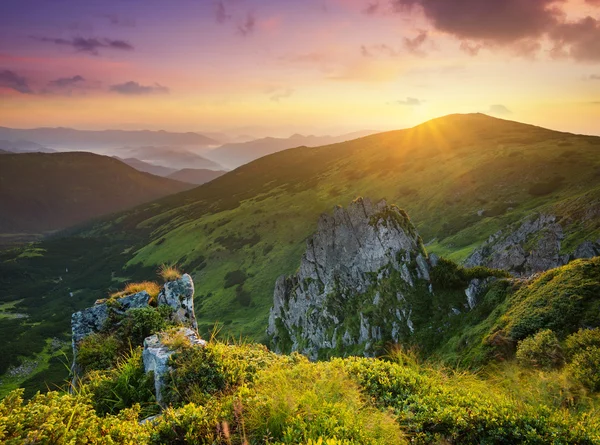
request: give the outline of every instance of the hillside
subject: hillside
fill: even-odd
[[[360,195],[377,202],[383,197],[407,211],[425,243],[428,251],[462,261],[494,233],[537,212],[552,213],[563,228],[559,246],[569,253],[583,241],[599,239],[600,177],[600,138],[562,133],[478,114],[446,116],[410,129],[379,134],[344,143],[314,148],[298,147],[258,159],[197,188],[137,208],[23,250],[0,253],[3,271],[0,281],[0,300],[13,315],[2,324],[3,333],[14,333],[0,348],[0,373],[18,362],[17,355],[32,356],[46,350],[46,339],[66,332],[71,311],[88,305],[126,280],[142,279],[164,262],[175,262],[191,273],[197,284],[196,303],[200,333],[206,335],[217,321],[222,324],[221,334],[245,335],[266,342],[265,330],[277,276],[292,274],[297,268],[308,237],[315,231],[319,215]],[[18,335],[27,330],[27,338]]]
[[[141,173],[112,158],[86,153],[66,153],[43,154],[39,153],[3,155],[0,167],[0,234],[40,234],[65,228],[93,218],[129,208],[136,205],[191,188],[188,184]]]
[[[232,169],[264,156],[278,152],[283,150],[300,146],[304,146],[313,147],[327,145],[351,140],[366,136],[375,133],[372,131],[362,131],[338,136],[307,136],[296,134],[288,138],[276,138],[270,137],[239,143],[229,143],[216,148],[206,153],[206,157],[219,163],[224,166]]]
[[[51,153],[56,151],[38,144],[33,142],[22,140],[9,141],[7,140],[0,140],[0,149],[1,149],[7,152],[18,153],[32,153],[36,152],[45,153]]]
[[[172,173],[166,176],[172,179],[188,183],[200,185],[213,180],[228,172],[222,170],[194,169],[183,169],[176,172]]]

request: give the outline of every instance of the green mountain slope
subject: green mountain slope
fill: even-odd
[[[315,231],[318,215],[362,195],[376,201],[383,197],[405,209],[428,245],[426,250],[461,260],[492,233],[534,212],[552,211],[571,221],[571,239],[597,233],[598,217],[579,225],[577,217],[600,203],[600,138],[557,132],[477,114],[447,116],[410,129],[379,134],[326,147],[289,149],[254,161],[197,188],[147,204],[24,250],[1,253],[0,303],[17,302],[6,311],[29,316],[0,320],[0,334],[11,332],[10,341],[0,346],[0,372],[17,363],[19,354],[25,356],[42,352],[45,339],[67,331],[70,313],[119,288],[124,280],[145,279],[162,263],[174,262],[193,275],[196,285],[196,311],[202,335],[210,331],[215,322],[223,323],[222,334],[245,335],[263,342],[276,277],[294,272],[304,249],[304,240]]]
[[[56,153],[50,154],[33,153],[4,155],[0,164],[0,233],[31,233],[36,234],[65,228],[95,217],[126,209],[136,205],[191,188],[191,185],[139,172],[114,159],[89,153]]]

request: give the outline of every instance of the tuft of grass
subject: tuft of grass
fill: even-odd
[[[150,295],[150,304],[155,303],[160,292],[160,287],[157,282],[146,281],[141,282],[128,283],[122,291],[116,292],[110,295],[110,299],[122,298],[122,297],[145,291]]]
[[[158,274],[163,280],[165,282],[173,281],[181,278],[182,274],[180,270],[174,265],[162,264],[158,270]]]

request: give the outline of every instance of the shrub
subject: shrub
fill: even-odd
[[[176,266],[164,264],[160,266],[158,273],[164,282],[174,281],[181,278],[182,274],[177,268]]]
[[[76,358],[84,373],[94,370],[105,370],[111,368],[117,361],[120,344],[115,336],[97,333],[94,333],[84,338],[80,343]]]
[[[569,336],[565,341],[565,355],[569,358],[571,358],[578,353],[589,348],[600,348],[600,328],[593,329],[581,329],[577,332]]]
[[[561,365],[564,359],[562,349],[558,340],[554,332],[550,328],[539,332],[533,336],[523,340],[518,344],[516,354],[517,359],[523,366],[535,367],[545,369],[555,368]]]
[[[546,182],[542,182],[533,184],[529,189],[529,194],[533,196],[544,196],[552,193],[560,188],[563,183],[564,178],[562,177],[558,176]]]
[[[241,270],[235,270],[233,271],[227,272],[224,278],[224,288],[229,288],[238,285],[243,285],[247,278],[247,276],[245,272]]]
[[[158,421],[154,426],[154,430],[152,434],[150,443],[158,445],[167,444],[183,444],[209,445],[228,442],[217,440],[220,435],[218,434],[219,421],[215,415],[215,411],[191,403],[177,409],[169,408],[165,410]]]
[[[117,443],[140,444],[147,443],[150,439],[147,428],[138,424],[138,413],[136,409],[123,410],[118,416],[99,417],[94,410],[88,398],[80,394],[61,394],[52,391],[45,394],[38,394],[25,404],[23,402],[21,389],[12,392],[0,402],[0,442],[8,445],[29,443],[44,444],[84,444],[89,443],[110,445]]]
[[[482,279],[490,277],[505,278],[511,277],[506,271],[479,266],[470,268],[465,268],[450,260],[441,257],[438,261],[437,265],[431,269],[431,279],[434,287],[445,289],[463,289],[467,287],[470,281],[476,278]]]
[[[142,357],[142,348],[137,348],[131,352],[130,356],[121,358],[114,369],[106,372],[95,372],[87,376],[88,383],[85,388],[91,395],[91,401],[97,413],[101,415],[116,414],[137,404],[141,406],[138,417],[143,418],[158,413],[159,409],[155,402],[154,389],[154,379],[151,373],[145,373]]]
[[[146,337],[166,329],[169,325],[168,320],[173,310],[168,306],[160,306],[157,310],[151,307],[137,308],[131,309],[126,312],[125,317],[122,321],[118,331],[118,335],[122,340],[123,343],[135,346],[141,345]]]
[[[600,347],[594,347],[589,347],[576,353],[573,357],[571,362],[568,367],[574,378],[584,386],[593,391],[600,391]]]

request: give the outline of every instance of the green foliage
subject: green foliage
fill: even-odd
[[[503,329],[512,341],[518,341],[536,333],[543,329],[552,329],[560,339],[576,331],[581,327],[596,327],[600,325],[600,320],[593,309],[594,305],[598,303],[600,295],[600,256],[589,260],[576,260],[563,267],[548,271],[519,289],[511,299],[511,306],[506,313],[500,320],[499,327]]]
[[[600,328],[593,329],[582,329],[566,338],[564,348],[566,356],[570,358],[580,352],[589,348],[600,348]]]
[[[137,346],[142,344],[145,338],[157,332],[165,330],[170,324],[168,320],[172,312],[171,307],[162,305],[157,309],[151,307],[137,308],[128,310],[117,331],[122,343]]]
[[[55,444],[86,444],[90,443],[111,445],[116,443],[139,444],[148,443],[149,439],[148,429],[138,424],[138,412],[136,408],[124,410],[117,416],[110,415],[103,417],[97,415],[87,397],[79,394],[73,395],[51,392],[37,395],[27,403],[23,403],[20,389],[11,393],[0,402],[0,442],[9,445],[28,443]]]
[[[574,378],[586,387],[593,391],[600,391],[600,347],[589,347],[574,354],[568,366]]]
[[[448,259],[441,257],[438,261],[437,265],[431,269],[431,280],[435,288],[448,289],[465,289],[471,280],[476,279],[484,279],[489,277],[504,278],[510,277],[510,274],[506,271],[479,266],[470,268],[466,268]]]
[[[480,444],[485,443],[522,443],[535,444],[558,443],[594,443],[600,439],[598,419],[585,418],[579,419],[565,411],[554,412],[543,405],[523,403],[485,381],[468,374],[447,374],[439,370],[416,369],[378,360],[351,358],[344,361],[345,368],[355,376],[366,392],[377,399],[382,405],[393,408],[398,417],[398,421],[412,441],[419,444],[440,443]]]
[[[546,329],[538,332],[534,335],[523,340],[518,344],[516,354],[517,359],[523,366],[536,367],[544,369],[555,368],[563,364],[564,359],[563,352],[558,339],[552,330]]]
[[[535,196],[542,196],[550,194],[554,192],[560,188],[565,178],[560,176],[558,176],[553,178],[546,182],[542,182],[536,183],[531,186],[528,191],[530,195]]]
[[[247,276],[244,271],[240,270],[229,271],[225,276],[224,281],[224,287],[229,288],[238,285],[243,285],[247,278]]]
[[[273,367],[258,374],[250,391],[246,391],[243,403],[246,414],[245,424],[255,437],[270,437],[274,443],[295,444],[324,437],[332,437],[358,444],[397,444],[406,443],[398,425],[391,414],[385,411],[380,411],[371,406],[361,392],[357,384],[349,378],[339,363],[322,362],[313,364],[306,361],[301,361],[291,368],[286,364]]]
[[[178,409],[169,408],[164,411],[153,429],[151,436],[150,444],[161,445],[166,444],[185,445],[189,444],[198,445],[210,445],[228,442],[218,440],[219,436],[218,430],[219,424],[214,412],[204,407],[190,403]]]
[[[118,358],[120,346],[120,342],[115,336],[98,333],[94,333],[84,338],[79,344],[79,349],[77,355],[77,362],[84,373],[94,370],[105,370],[111,368],[116,362]]]
[[[155,402],[153,373],[145,374],[142,358],[142,348],[137,348],[131,352],[131,356],[121,358],[114,368],[104,372],[96,371],[89,374],[85,377],[86,384],[83,391],[90,394],[91,402],[95,410],[99,415],[116,414],[137,404],[141,407],[139,411],[139,417],[144,418],[158,413],[159,409]]]

